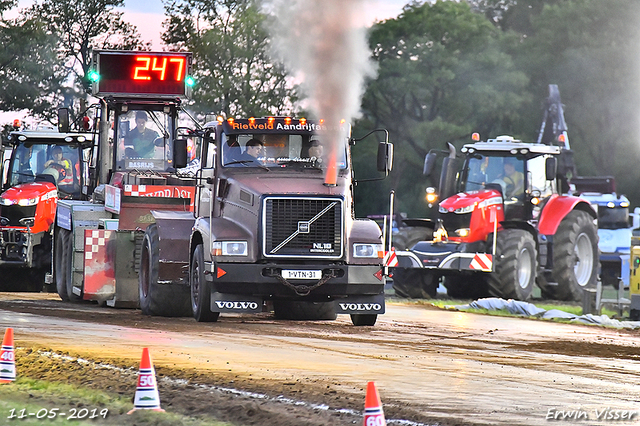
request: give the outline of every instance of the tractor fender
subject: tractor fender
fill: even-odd
[[[543,235],[554,235],[562,220],[572,211],[576,209],[585,211],[596,220],[596,213],[588,202],[578,197],[570,196],[561,196],[554,193],[546,203],[541,213],[538,228],[539,233]]]

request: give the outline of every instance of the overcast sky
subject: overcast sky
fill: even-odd
[[[152,41],[154,50],[161,50],[160,34],[162,30],[161,24],[164,19],[164,9],[161,0],[125,0],[124,16],[124,20],[136,25],[144,41]],[[363,12],[362,20],[365,25],[369,25],[377,20],[382,20],[395,17],[399,15],[404,5],[411,0],[366,0],[369,6]]]

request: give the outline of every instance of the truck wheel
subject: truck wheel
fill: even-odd
[[[578,210],[574,210],[565,217],[560,224],[554,237],[553,246],[553,269],[552,274],[558,285],[552,288],[556,291],[555,298],[559,300],[567,300],[582,301],[584,288],[594,288],[597,280],[598,259],[599,253],[597,243],[597,231],[592,218],[588,213]]]
[[[429,270],[414,268],[394,268],[392,277],[393,281],[393,288],[398,296],[408,298],[433,298],[437,295],[438,279],[436,274]]]
[[[448,296],[455,299],[477,299],[487,297],[490,295],[488,289],[487,281],[483,274],[461,274],[459,275],[453,275],[445,276],[443,284],[446,287]]]
[[[205,278],[204,250],[202,244],[198,244],[195,249],[190,269],[189,278],[191,293],[191,305],[194,318],[199,322],[217,322],[220,312],[212,312],[210,308],[211,302],[211,289]]]
[[[152,224],[147,227],[142,244],[140,258],[139,285],[139,295],[140,307],[144,315],[153,315],[171,317],[187,316],[191,313],[189,297],[188,286],[171,284],[163,285],[158,284],[159,254],[159,238],[157,225]]]
[[[70,262],[68,258],[68,252],[66,248],[68,244],[68,240],[71,233],[63,228],[59,229],[55,240],[54,263],[55,278],[57,293],[63,301],[70,301],[67,289],[67,272]]]
[[[351,314],[350,316],[354,326],[374,326],[376,322],[377,318],[377,314]]]
[[[520,229],[506,229],[498,233],[496,245],[497,254],[494,259],[494,272],[488,276],[489,293],[497,297],[527,301],[531,296],[536,277],[537,263],[537,256],[535,242],[532,235],[528,232]]]
[[[334,302],[314,302],[298,301],[274,300],[273,302],[274,314],[276,319],[291,320],[335,320],[337,316]]]

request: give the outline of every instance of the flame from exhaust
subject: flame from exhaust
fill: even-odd
[[[370,58],[371,54],[366,37],[366,29],[361,21],[362,11],[369,6],[367,0],[274,0],[274,12],[277,22],[274,31],[274,47],[301,84],[309,108],[317,119],[321,117],[327,122],[327,132],[320,136],[327,153],[328,165],[324,184],[335,185],[337,180],[337,159],[346,141],[342,138],[339,124],[341,119],[352,120],[360,115],[361,98],[364,91],[365,79],[375,77],[375,66]]]

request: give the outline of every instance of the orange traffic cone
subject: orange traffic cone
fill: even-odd
[[[143,348],[142,357],[138,376],[137,387],[134,400],[134,408],[127,413],[130,414],[139,409],[151,409],[155,411],[164,411],[160,406],[159,394],[156,381],[155,372],[151,360],[148,348]]]
[[[374,382],[368,382],[365,401],[364,420],[363,426],[386,426],[386,421],[384,415],[380,398]]]
[[[2,346],[0,350],[0,383],[9,383],[16,380],[15,359],[14,348],[13,329],[11,328],[7,328],[2,342]]]

